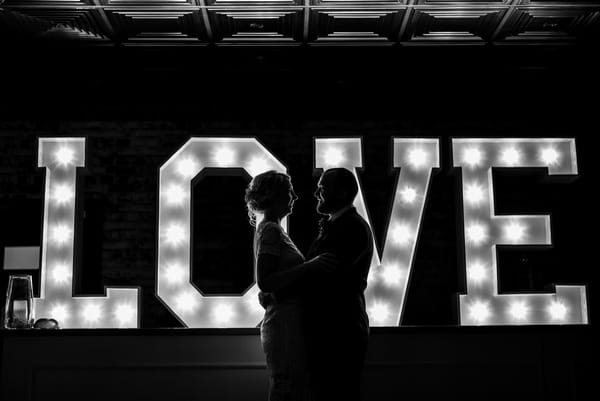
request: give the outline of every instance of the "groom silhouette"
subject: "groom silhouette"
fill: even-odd
[[[369,331],[369,321],[366,311],[364,293],[373,252],[373,237],[369,226],[352,205],[358,191],[358,185],[352,172],[343,168],[328,169],[320,176],[314,196],[318,199],[317,212],[324,216],[319,223],[320,229],[306,256],[307,261],[321,254],[335,254],[336,267],[321,269],[318,274],[309,274],[299,277],[291,284],[276,293],[259,293],[260,304],[265,308],[272,302],[281,301],[291,295],[303,297],[303,328],[305,339],[310,382],[311,401],[360,401],[360,379],[367,350]],[[292,268],[288,273],[297,276]]]
[[[314,196],[318,199],[317,212],[326,216],[320,220],[320,232],[307,253],[307,259],[325,253],[333,253],[339,260],[339,266],[332,272],[308,283],[303,283],[303,290],[305,301],[305,327],[312,399],[316,401],[326,401],[340,400],[349,401],[360,400],[360,378],[366,355],[369,332],[369,321],[366,311],[364,293],[373,252],[373,240],[370,228],[352,205],[359,189],[353,173],[343,168],[328,169],[320,176]]]

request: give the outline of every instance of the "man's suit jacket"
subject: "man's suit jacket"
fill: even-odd
[[[317,331],[321,332],[326,331],[334,335],[340,335],[344,338],[350,337],[366,341],[369,330],[369,323],[365,305],[364,291],[367,285],[367,278],[373,254],[373,238],[370,228],[365,220],[357,212],[353,207],[334,220],[325,222],[322,231],[312,244],[307,255],[307,260],[323,253],[333,253],[340,260],[340,265],[334,272],[322,274],[317,278],[312,278],[310,283],[306,283],[304,294],[306,301],[307,323]]]

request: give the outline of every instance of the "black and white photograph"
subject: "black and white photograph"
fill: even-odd
[[[10,401],[547,401],[576,401],[597,399],[595,334],[598,219],[600,76],[600,0],[0,0],[0,399]]]

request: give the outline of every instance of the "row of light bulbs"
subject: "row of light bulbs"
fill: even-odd
[[[75,306],[72,302],[67,301],[63,302],[59,302],[50,307],[49,312],[50,316],[59,321],[61,325],[68,326],[71,319],[77,319],[85,325],[83,326],[93,327],[102,320],[106,320],[116,323],[117,327],[135,327],[137,320],[137,305],[126,303],[120,303],[108,306],[109,312],[105,311],[105,306],[103,302],[91,301]],[[72,309],[79,309],[78,313]]]
[[[485,164],[492,165],[519,166],[525,157],[523,151],[519,149],[518,144],[506,144],[501,147],[497,153],[497,158],[495,163],[493,159],[487,158],[486,153],[481,146],[470,146],[465,148],[462,153],[462,160],[465,166],[469,168],[476,168]],[[537,158],[540,163],[545,166],[551,166],[556,165],[560,162],[561,154],[553,144],[541,146],[537,152]]]
[[[221,146],[215,150],[212,156],[211,164],[224,168],[231,167],[238,167],[240,162],[236,151],[233,146]],[[347,164],[353,160],[348,160],[342,146],[330,146],[323,150],[324,168],[331,168]],[[474,168],[481,166],[486,159],[485,153],[480,147],[472,146],[464,149],[462,160],[467,167]],[[519,166],[524,154],[514,145],[507,145],[500,153],[498,165],[508,165]],[[426,165],[431,156],[426,150],[419,146],[415,146],[406,150],[410,167],[418,169]],[[182,177],[189,178],[193,177],[200,168],[200,160],[189,155],[177,162],[177,171]],[[539,151],[539,161],[545,166],[557,165],[562,157],[560,153],[553,145],[542,147]],[[54,152],[54,159],[60,167],[67,168],[76,161],[74,150],[66,146],[62,146]],[[247,163],[250,171],[254,171],[253,176],[270,168],[270,163],[265,157],[255,156]]]
[[[506,316],[506,319],[516,323],[521,322],[526,323],[530,318],[535,309],[526,299],[510,301],[504,311],[500,311]],[[482,324],[486,323],[496,313],[498,308],[493,308],[490,301],[486,300],[476,300],[468,305],[469,317],[472,321]],[[551,299],[543,312],[547,315],[547,319],[551,322],[562,323],[568,318],[568,307],[564,302],[559,299]]]

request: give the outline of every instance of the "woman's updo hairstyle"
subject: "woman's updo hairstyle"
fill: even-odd
[[[254,177],[249,184],[245,192],[245,200],[247,207],[250,224],[256,226],[256,212],[262,212],[271,207],[273,200],[285,193],[289,190],[291,181],[288,175],[274,170],[270,170]]]

